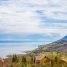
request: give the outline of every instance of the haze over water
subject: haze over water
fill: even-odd
[[[43,42],[24,42],[20,43],[0,43],[0,57],[4,57],[3,58],[7,56],[7,55],[18,54],[24,54],[23,50],[24,51],[28,50],[32,50],[38,47],[38,45],[43,44],[45,43]],[[33,46],[32,47],[32,45],[33,45]]]

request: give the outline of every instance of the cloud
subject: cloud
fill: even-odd
[[[67,3],[66,5],[67,1],[65,0],[55,0],[57,1],[53,0],[30,0],[32,1],[28,0],[18,0],[20,1],[16,0],[8,0],[4,1],[6,0],[1,0],[0,3],[0,31],[4,33],[16,33],[20,34],[18,33],[31,34],[29,35],[34,34],[47,34],[51,36],[51,34],[55,33],[61,35],[61,36],[66,35],[67,35],[67,11],[66,13],[67,9],[66,10],[67,6],[66,8]]]

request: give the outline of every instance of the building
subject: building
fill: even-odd
[[[1,57],[0,60],[0,67],[4,67],[4,61]]]
[[[67,63],[67,58],[63,57],[61,57],[61,60]]]
[[[49,61],[49,58],[45,56],[35,56],[35,63],[38,64],[43,64],[47,61]]]

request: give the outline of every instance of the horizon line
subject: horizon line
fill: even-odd
[[[51,42],[49,41],[15,41],[3,40],[5,41],[1,40],[0,39],[0,43],[17,43],[28,42]]]

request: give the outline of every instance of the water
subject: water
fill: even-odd
[[[23,51],[32,50],[38,47],[38,45],[44,44],[40,42],[26,42],[24,43],[0,43],[0,57],[4,58],[5,57],[8,55],[17,54],[23,54]]]

